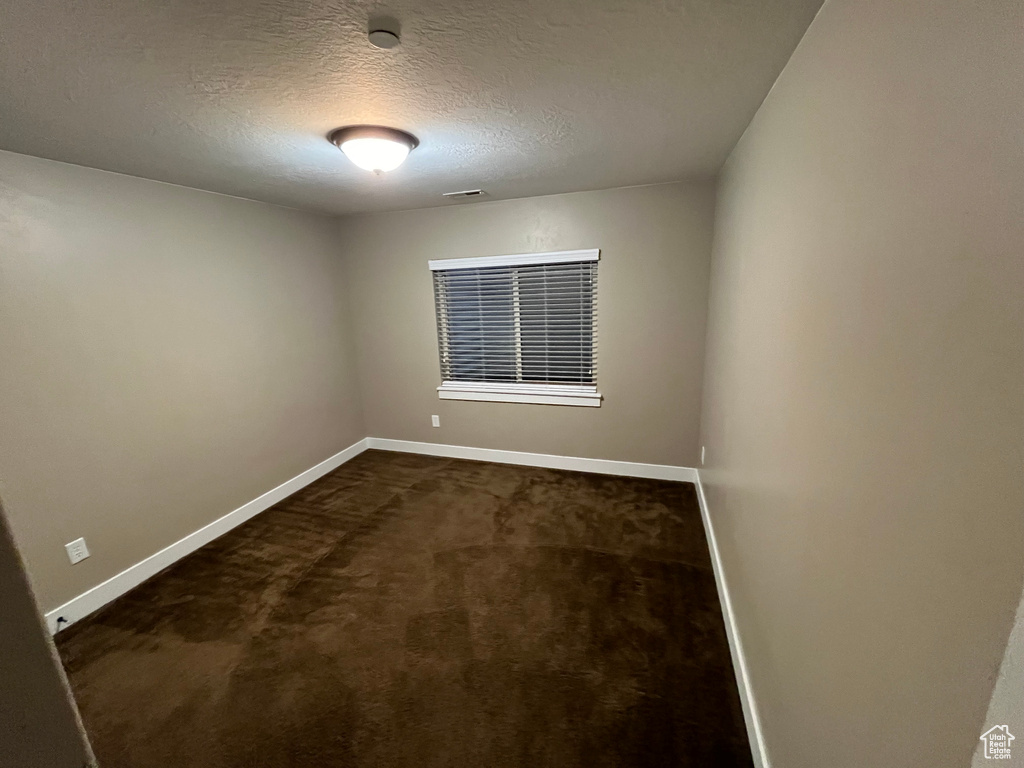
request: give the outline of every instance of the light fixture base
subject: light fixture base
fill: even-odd
[[[384,126],[370,125],[353,125],[339,128],[331,132],[327,137],[329,141],[340,148],[343,142],[351,139],[364,138],[376,138],[402,142],[408,144],[410,151],[419,146],[419,140],[409,132]]]

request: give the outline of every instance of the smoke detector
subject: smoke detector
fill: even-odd
[[[392,49],[400,45],[401,24],[396,18],[386,15],[377,15],[370,18],[367,26],[369,42],[374,46],[381,49]]]
[[[368,34],[369,42],[376,47],[382,49],[392,49],[400,44],[400,39],[397,33],[384,29],[371,29]]]

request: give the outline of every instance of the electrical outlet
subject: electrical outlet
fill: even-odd
[[[701,458],[700,456],[701,465],[703,466],[705,462],[705,448],[703,445],[701,448]]]
[[[65,545],[68,556],[71,563],[75,564],[89,557],[90,555],[84,538],[80,538]]]
[[[440,427],[440,420],[439,415],[433,415],[431,416],[432,426],[435,427]]]

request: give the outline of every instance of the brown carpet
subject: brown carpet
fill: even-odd
[[[58,643],[102,768],[318,768],[347,767],[584,768],[750,766],[751,762],[708,552],[693,485],[369,451],[168,569],[98,613],[58,635]]]

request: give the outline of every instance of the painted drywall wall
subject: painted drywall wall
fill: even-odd
[[[690,466],[696,464],[714,192],[713,184],[701,182],[591,192],[344,218],[339,225],[343,253],[348,264],[366,426],[370,436],[583,457]],[[438,400],[440,373],[429,259],[577,249],[601,248],[598,288],[598,387],[604,398],[601,408]],[[440,415],[441,428],[431,428],[431,414]]]
[[[708,451],[704,482],[773,765],[788,768],[949,767],[970,765],[1021,591],[1024,568],[1024,147],[1024,45],[1024,6],[1016,0],[828,0],[725,167],[717,207],[702,435]]]
[[[95,762],[55,648],[37,607],[22,561],[14,544],[2,506],[0,506],[0,613],[3,630],[0,634],[0,735],[0,766],[15,768],[82,768]]]
[[[0,153],[0,448],[0,490],[43,608],[48,611],[365,437],[358,404],[334,220],[312,214],[9,153]],[[92,556],[72,567],[62,546],[84,535]]]

